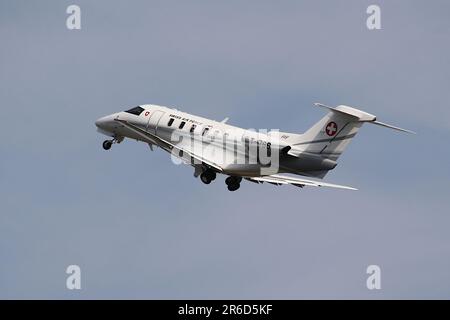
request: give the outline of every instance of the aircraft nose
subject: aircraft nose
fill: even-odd
[[[105,116],[100,118],[95,121],[95,124],[98,128],[106,130],[108,127],[111,123],[111,116]]]
[[[95,121],[95,125],[99,128],[101,128],[104,124],[105,120],[103,119],[106,117],[102,117],[100,118]]]

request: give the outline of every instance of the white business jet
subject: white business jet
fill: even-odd
[[[355,188],[296,177],[292,175],[298,175],[322,179],[328,172],[336,167],[338,158],[364,123],[370,123],[405,132],[413,132],[377,121],[375,115],[347,106],[341,105],[334,108],[316,102],[316,106],[324,108],[328,111],[324,117],[303,134],[280,132],[275,130],[267,131],[247,130],[227,124],[228,117],[220,122],[196,116],[166,107],[155,105],[141,105],[122,112],[115,113],[101,118],[95,122],[98,131],[112,138],[103,142],[103,148],[108,151],[114,143],[120,143],[126,138],[133,139],[147,143],[152,150],[157,146],[170,153],[173,160],[194,166],[194,176],[199,177],[203,183],[208,184],[215,180],[218,173],[228,176],[225,181],[229,191],[234,191],[238,189],[243,178],[256,184],[265,182],[277,185],[290,184],[301,188],[305,186],[328,187],[355,190]]]

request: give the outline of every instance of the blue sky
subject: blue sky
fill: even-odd
[[[0,179],[0,298],[328,298],[450,298],[449,180],[450,81],[448,1],[377,1],[381,8],[382,30],[370,31],[366,28],[366,9],[373,1],[132,1],[76,1],[82,12],[82,29],[74,32],[65,28],[67,1],[0,1],[0,96],[2,109]],[[249,128],[271,128],[301,133],[324,115],[322,110],[312,107],[313,102],[351,105],[377,115],[378,119],[419,132],[414,136],[365,125],[326,180],[359,188],[358,192],[244,184],[238,192],[229,193],[221,177],[208,187],[193,178],[193,168],[173,165],[168,154],[150,151],[146,145],[129,140],[105,153],[100,146],[104,138],[96,132],[94,122],[98,117],[147,102],[175,107],[183,111],[219,120],[229,116],[231,124]],[[71,264],[81,265],[82,291],[67,291],[65,268]],[[373,263],[382,267],[382,290],[366,290],[366,268]]]

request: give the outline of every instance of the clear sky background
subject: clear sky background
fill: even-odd
[[[74,1],[0,1],[0,24],[0,298],[371,298],[450,298],[450,89],[450,2],[444,1]],[[356,192],[330,189],[304,188],[243,183],[239,191],[230,193],[221,177],[208,186],[193,178],[193,168],[173,165],[169,155],[159,150],[151,152],[145,144],[128,140],[106,152],[100,147],[104,137],[97,133],[94,122],[98,117],[141,104],[152,103],[176,107],[183,111],[219,120],[229,116],[231,124],[249,128],[268,128],[301,133],[325,114],[311,103],[348,104],[377,115],[378,119],[419,132],[414,136],[366,124],[325,180],[360,188]],[[66,266],[77,263],[82,268],[82,291],[66,290]],[[81,6],[82,30],[72,32],[66,28],[66,7],[72,3]],[[373,263],[381,267],[382,290],[369,291],[366,287],[366,268]],[[381,6],[382,30],[368,31],[366,8],[373,2]]]

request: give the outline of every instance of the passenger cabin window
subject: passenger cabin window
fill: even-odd
[[[173,123],[174,122],[174,118],[170,118],[170,120],[169,120],[167,125],[170,127]]]
[[[193,133],[196,127],[196,126],[197,125],[193,124],[190,129],[190,133]]]
[[[179,129],[182,129],[185,125],[186,122],[184,121],[182,121],[179,126]]]
[[[144,110],[145,109],[139,106],[138,106],[136,107],[135,107],[125,111],[126,112],[132,114],[137,115],[139,116]]]
[[[204,128],[202,134],[202,136],[205,136],[209,130],[208,126],[207,128]]]

